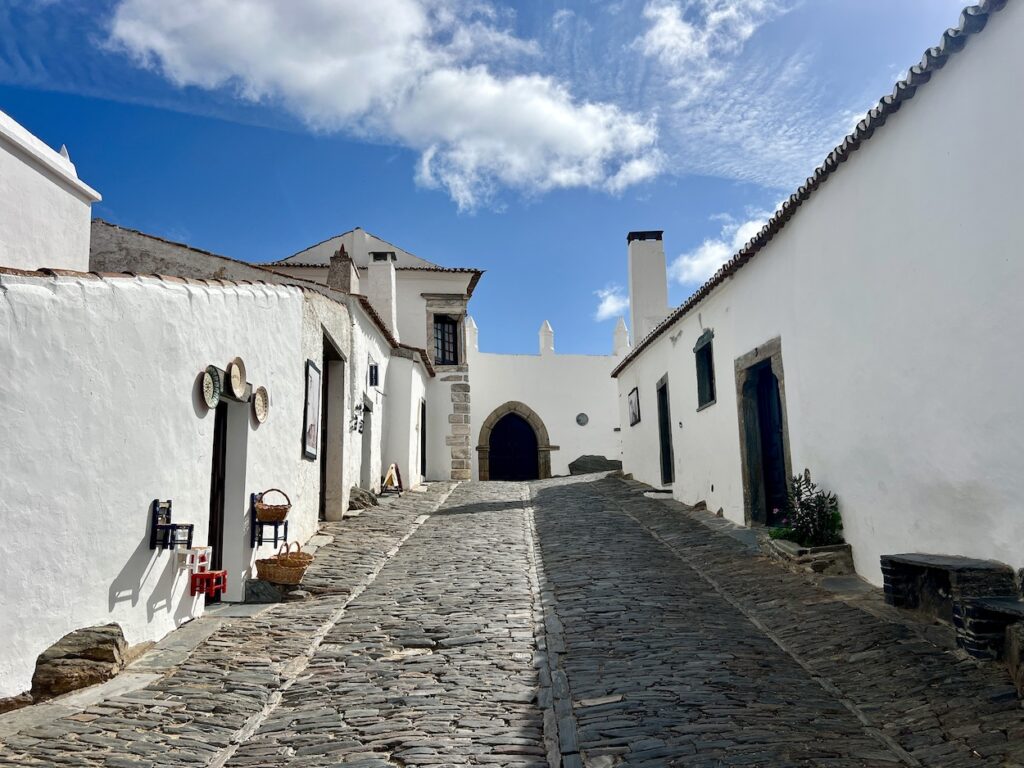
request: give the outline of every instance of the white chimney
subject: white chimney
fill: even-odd
[[[644,338],[669,312],[666,262],[661,231],[634,231],[627,234],[631,328],[634,345]]]
[[[541,355],[554,355],[554,331],[549,323],[546,319],[542,325],[539,332],[539,350]]]
[[[613,351],[613,355],[617,357],[625,356],[630,350],[630,345],[629,334],[624,319],[620,315],[614,332]]]
[[[478,327],[471,316],[467,316],[464,324],[465,330],[467,348],[475,352],[479,351],[478,340]]]
[[[397,290],[394,254],[390,252],[378,252],[370,254],[368,267],[367,296],[375,311],[380,315],[388,329],[397,340],[399,336],[397,321]]]

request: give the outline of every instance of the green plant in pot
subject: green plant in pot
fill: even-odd
[[[782,526],[771,529],[768,534],[773,538],[791,540],[802,546],[811,547],[835,545],[843,543],[842,522],[837,498],[834,493],[823,491],[812,481],[809,470],[805,469],[804,474],[793,477],[791,487],[788,514],[782,521]]]

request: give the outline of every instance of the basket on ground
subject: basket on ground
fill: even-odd
[[[256,515],[259,522],[269,523],[280,522],[285,519],[291,507],[290,499],[286,493],[279,489],[273,488],[259,494],[255,503]],[[285,503],[281,504],[269,504],[265,502],[266,495],[275,492],[285,498]]]
[[[285,585],[296,585],[300,584],[305,572],[313,560],[313,555],[301,552],[301,547],[298,542],[294,542],[296,552],[291,552],[289,544],[282,544],[277,554],[269,558],[256,560],[257,574],[259,579],[273,583]]]

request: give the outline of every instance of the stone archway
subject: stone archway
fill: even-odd
[[[494,410],[485,420],[481,427],[477,446],[479,475],[479,481],[490,480],[490,442],[492,431],[501,419],[510,414],[515,414],[527,422],[533,430],[537,441],[538,478],[542,479],[551,478],[551,451],[558,450],[558,446],[551,445],[547,429],[540,417],[529,406],[517,401],[508,401]]]

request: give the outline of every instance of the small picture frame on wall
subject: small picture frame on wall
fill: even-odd
[[[321,372],[318,366],[311,360],[306,360],[306,378],[303,439],[303,456],[312,459],[317,459],[320,436],[320,408]]]
[[[631,427],[639,423],[641,419],[638,388],[634,387],[630,392],[628,396],[628,407],[629,423]]]

